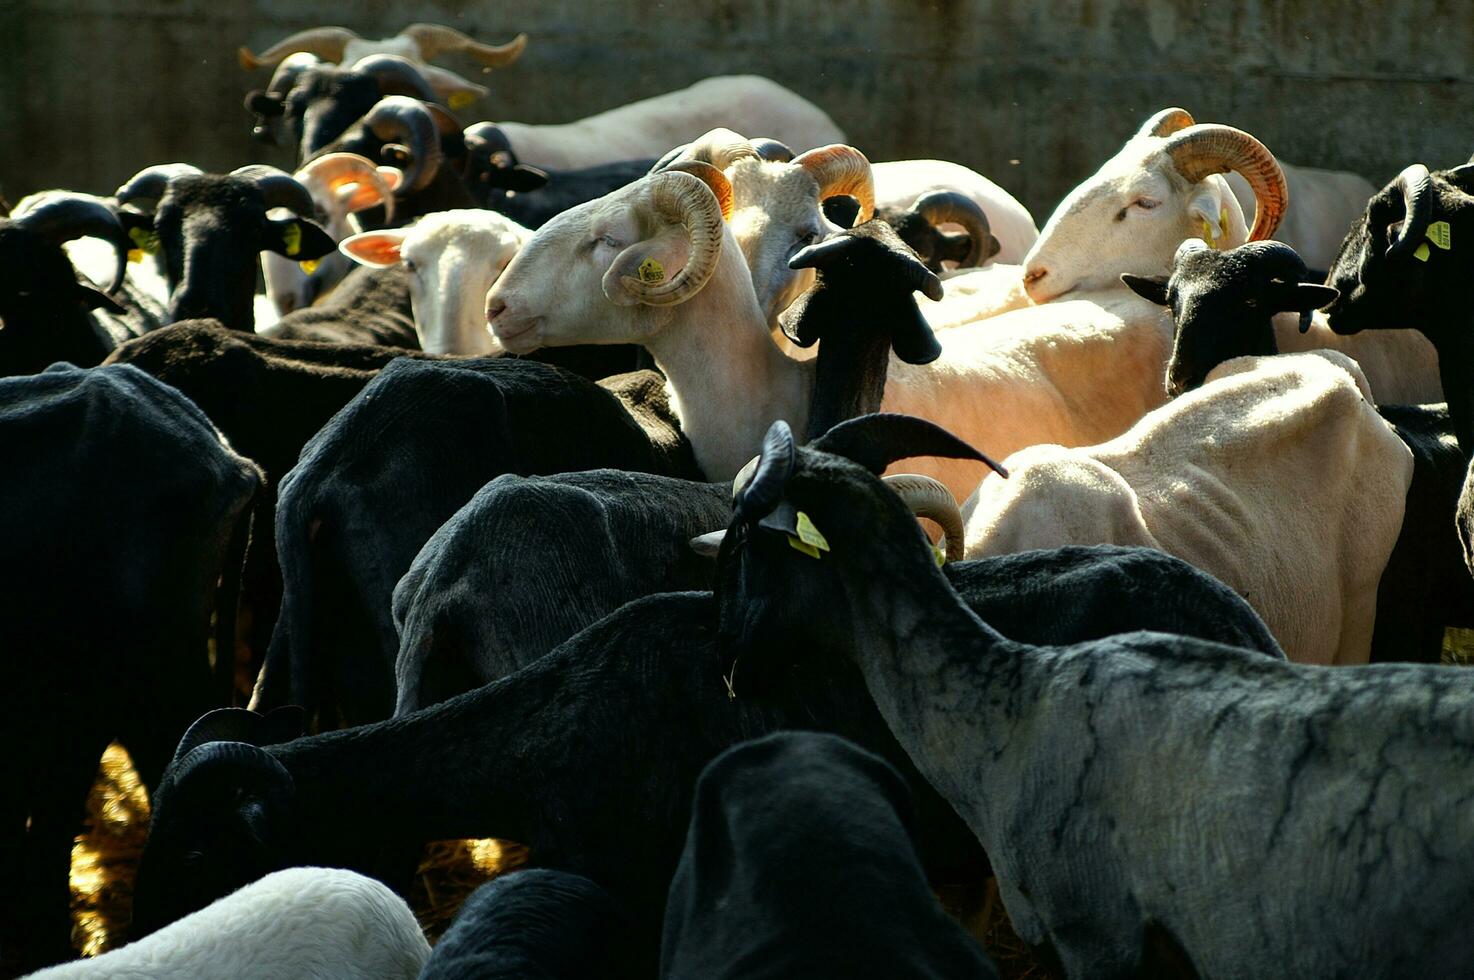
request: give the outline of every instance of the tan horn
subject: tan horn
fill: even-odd
[[[465,52],[487,67],[504,67],[516,61],[524,51],[528,39],[526,33],[519,33],[511,42],[498,46],[479,42],[461,32],[447,26],[429,23],[416,23],[405,28],[399,35],[411,40],[419,47],[422,59],[428,61],[445,52]]]
[[[361,155],[353,153],[339,152],[324,155],[303,165],[294,176],[305,184],[308,179],[320,180],[331,191],[335,191],[345,183],[367,183],[377,190],[384,204],[386,224],[393,221],[394,200],[392,188],[374,163]]]
[[[1199,124],[1183,129],[1167,139],[1163,148],[1172,160],[1175,168],[1190,183],[1197,183],[1212,174],[1236,171],[1247,180],[1256,198],[1256,212],[1249,242],[1271,238],[1288,205],[1288,190],[1282,170],[1269,150],[1258,140],[1246,132],[1222,124]]]
[[[957,504],[951,493],[944,485],[932,478],[917,474],[897,474],[883,477],[882,481],[898,495],[916,517],[929,519],[940,527],[945,537],[946,561],[955,561],[963,558],[964,540],[963,521]]]
[[[289,36],[258,55],[254,55],[246,46],[238,48],[238,59],[242,69],[251,70],[265,66],[274,66],[292,53],[306,52],[335,63],[342,59],[347,42],[360,38],[356,33],[346,28],[335,26],[326,26],[302,31]]]
[[[1137,136],[1166,137],[1195,124],[1195,120],[1187,110],[1176,107],[1161,110],[1146,121],[1138,131]]]
[[[729,129],[718,128],[710,131],[693,141],[679,159],[704,162],[724,171],[738,161],[745,159],[761,159],[759,153],[745,137]]]
[[[673,305],[684,301],[703,288],[717,267],[722,245],[722,213],[718,198],[701,178],[682,172],[662,173],[649,176],[651,207],[661,218],[684,225],[689,239],[689,258],[679,273],[664,282],[648,283],[631,276],[622,277],[623,287],[639,302],[655,306]]]
[[[834,144],[805,152],[793,160],[793,164],[807,170],[819,185],[820,200],[835,196],[848,195],[859,201],[860,210],[856,220],[860,223],[870,220],[874,215],[875,199],[873,178],[869,161],[860,151],[848,145]]]
[[[664,172],[685,172],[697,177],[707,184],[717,198],[724,221],[730,221],[734,205],[733,189],[725,174],[716,166],[696,160],[681,160],[667,167]]]

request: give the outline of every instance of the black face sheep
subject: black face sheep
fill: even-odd
[[[504,875],[479,888],[462,905],[448,931],[439,940],[419,980],[579,980],[599,976],[623,976],[625,972],[614,954],[617,934],[624,926],[619,908],[601,886],[579,875],[544,869],[529,869]]]
[[[85,195],[57,193],[37,200],[35,206],[22,215],[0,218],[0,263],[7,272],[0,284],[0,376],[32,374],[59,360],[86,366],[98,364],[116,344],[112,337],[90,312],[99,307],[121,313],[123,308],[101,291],[80,281],[61,245],[84,236],[101,238],[115,249],[118,265],[106,292],[114,292],[123,282],[130,242],[114,211],[105,201]]]
[[[382,883],[346,870],[322,868],[294,868],[273,873],[139,941],[99,956],[36,973],[35,980],[236,980],[246,977],[289,977],[308,980],[415,980],[431,951],[409,906]]]
[[[150,166],[132,177],[116,191],[122,222],[144,251],[163,253],[169,290],[168,314],[171,320],[214,317],[231,328],[249,332],[254,329],[254,298],[258,253],[270,250],[298,261],[314,260],[335,250],[336,242],[314,219],[317,209],[307,189],[289,175],[271,166],[246,166],[226,175],[205,174],[184,163]],[[295,216],[273,220],[266,212],[277,207],[289,208]]]
[[[1474,957],[1474,938],[1457,913],[1474,895],[1466,869],[1474,855],[1468,770],[1474,675],[1433,665],[1380,665],[1337,671],[1288,663],[1185,637],[1138,632],[1070,646],[1037,646],[1006,639],[962,603],[935,562],[907,507],[866,468],[827,452],[835,432],[808,449],[774,438],[738,504],[718,575],[738,586],[721,594],[734,646],[746,632],[787,633],[799,651],[845,651],[860,668],[877,705],[919,769],[967,822],[988,852],[1012,923],[1026,942],[1051,945],[1069,976],[1125,977],[1184,962],[1202,976],[1330,975],[1403,976],[1457,973]],[[819,560],[800,553],[764,523],[785,508],[804,512],[830,546]]]
[[[958,269],[981,266],[1000,251],[999,241],[991,233],[987,216],[973,199],[958,192],[938,190],[924,194],[907,209],[877,206],[874,217],[891,226],[903,241],[914,250],[930,271],[937,273],[943,271],[943,261],[953,261]],[[832,197],[822,204],[827,218],[845,229],[854,226],[859,212],[858,202],[849,197]],[[962,225],[964,232],[942,232],[938,226],[950,223]]]
[[[730,748],[707,766],[698,781],[685,848],[671,884],[664,922],[661,977],[671,980],[784,980],[804,977],[993,978],[998,974],[976,941],[943,911],[927,882],[913,846],[911,800],[904,780],[883,760],[834,735],[786,731]]]
[[[70,955],[68,871],[72,842],[79,831],[100,756],[113,739],[124,743],[146,787],[153,789],[180,733],[202,710],[224,702],[225,689],[211,677],[207,645],[217,581],[232,552],[238,562],[244,515],[261,481],[260,470],[227,447],[202,413],[178,392],[130,366],[79,369],[62,363],[37,375],[0,380],[0,468],[15,478],[0,480],[0,512],[7,516],[0,537],[0,565],[7,569],[0,599],[10,677],[0,718],[0,785],[7,787],[0,810],[0,863],[7,884],[0,891],[0,963],[32,967]]]
[[[1436,662],[1441,658],[1444,625],[1474,625],[1474,585],[1450,526],[1468,465],[1456,442],[1446,405],[1380,406],[1378,410],[1412,452],[1413,471],[1400,532],[1379,581],[1370,659],[1374,662],[1405,660]],[[1169,391],[1176,395],[1200,385],[1217,365],[1236,356],[1277,354],[1273,315],[1279,312],[1297,312],[1305,323],[1313,310],[1337,298],[1336,289],[1302,281],[1308,273],[1297,253],[1279,242],[1252,243],[1222,253],[1190,241],[1179,249],[1169,277],[1122,277],[1138,294],[1173,308],[1177,336],[1168,370]]]
[[[400,644],[391,616],[393,588],[429,537],[485,484],[503,473],[553,473],[608,467],[650,472],[694,473],[677,427],[655,398],[632,408],[605,388],[553,367],[504,359],[402,361],[387,368],[305,446],[299,462],[278,487],[277,546],[284,582],[284,602],[254,703],[269,708],[292,702],[317,709],[331,692],[348,721],[387,718],[394,705],[394,660]]]

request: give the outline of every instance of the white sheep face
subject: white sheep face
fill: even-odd
[[[1165,138],[1142,135],[1127,142],[1120,152],[1063,199],[1023,262],[1025,287],[1035,304],[1054,300],[1074,291],[1117,287],[1120,274],[1159,275],[1167,272],[1177,247],[1187,238],[1203,238],[1221,250],[1245,243],[1248,232],[1242,210],[1224,178],[1215,174],[1191,185],[1179,174],[1162,148]]]
[[[817,181],[803,167],[790,163],[739,160],[726,171],[733,189],[734,211],[730,225],[749,269],[757,299],[769,324],[776,325],[778,316],[802,293],[812,285],[816,277],[813,269],[789,270],[788,261],[802,249],[842,230],[823,216]]]
[[[366,233],[344,241],[341,248],[358,262],[382,267],[396,264],[408,271],[416,330],[422,349],[435,354],[487,355],[501,353],[501,348],[485,328],[483,299],[532,232],[498,213],[468,209],[439,212],[426,216],[409,229]]]

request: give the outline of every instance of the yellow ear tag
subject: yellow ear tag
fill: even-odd
[[[283,227],[281,238],[285,248],[286,256],[296,256],[301,250],[301,241],[302,233],[299,225],[294,222]]]
[[[818,548],[805,542],[794,536],[788,534],[787,539],[788,544],[795,550],[800,552],[811,558],[819,559],[821,554]]]
[[[319,265],[319,260],[305,260],[298,263],[303,273],[310,276],[315,272]]]
[[[936,564],[939,568],[946,563],[946,558],[944,549],[936,545],[931,545],[931,549],[933,553]]]
[[[647,257],[638,267],[637,271],[641,281],[647,283],[657,283],[666,279],[662,264],[652,257]]]
[[[1427,262],[1430,255],[1429,244],[1425,241],[1418,245],[1413,254],[1416,259],[1423,262]]]
[[[799,511],[797,513],[796,528],[799,540],[813,548],[822,551],[829,551],[830,547],[826,539],[818,530],[806,513]]]
[[[1430,224],[1426,234],[1427,240],[1442,250],[1451,250],[1451,229],[1449,223],[1445,221],[1438,221]]]
[[[137,263],[142,261],[145,253],[140,249],[130,249],[127,254],[128,260],[131,263]]]
[[[1215,247],[1215,238],[1212,226],[1205,217],[1202,221],[1202,237],[1204,241],[1212,247]]]
[[[456,110],[464,109],[476,101],[476,96],[472,93],[465,91],[457,91],[450,94],[448,98],[448,104],[451,109]]]
[[[159,248],[158,233],[137,227],[128,229],[128,236],[134,243],[139,251],[150,254],[155,254]]]

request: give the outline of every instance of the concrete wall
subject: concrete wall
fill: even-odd
[[[371,37],[390,33],[415,20],[440,21],[497,42],[525,29],[532,41],[519,64],[488,76],[493,95],[461,115],[468,121],[485,118],[559,122],[727,72],[757,72],[776,78],[822,106],[874,160],[935,155],[972,165],[1019,195],[1042,223],[1062,193],[1092,171],[1153,111],[1175,103],[1204,121],[1227,122],[1252,131],[1288,162],[1353,169],[1381,183],[1410,161],[1452,166],[1474,151],[1474,126],[1461,111],[1474,104],[1474,5],[1464,0],[1240,0],[695,0],[505,0],[470,4],[439,0],[377,0],[311,8],[297,0],[0,0],[0,186],[10,198],[44,186],[107,191],[146,164],[183,159],[217,171],[253,161],[289,163],[284,155],[252,143],[241,96],[268,76],[240,71],[233,52],[244,41],[258,50],[300,27],[339,22]],[[457,57],[446,65],[472,75],[476,66]]]

